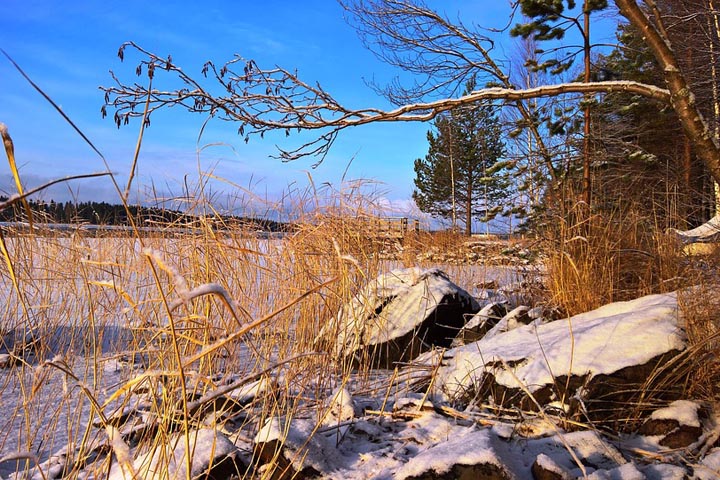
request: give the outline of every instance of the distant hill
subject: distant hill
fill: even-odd
[[[135,220],[136,227],[176,227],[199,226],[200,217],[177,210],[131,205],[127,209],[122,205],[116,205],[105,202],[64,202],[28,200],[35,221],[43,223],[96,225],[107,226],[130,226],[129,215]],[[212,222],[217,229],[242,228],[272,232],[284,232],[292,228],[290,224],[266,219],[251,218],[229,215],[216,215],[203,217],[202,222]],[[17,204],[9,208],[0,211],[0,222],[12,222],[27,221],[27,215],[22,205]],[[8,197],[0,196],[0,201],[7,201]]]

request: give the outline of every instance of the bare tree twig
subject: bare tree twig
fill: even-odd
[[[294,131],[310,130],[319,132],[315,138],[291,150],[280,149],[279,158],[286,161],[308,156],[324,158],[340,131],[350,127],[379,122],[411,122],[432,120],[440,113],[463,106],[497,100],[508,102],[573,93],[628,92],[669,103],[670,95],[666,89],[631,81],[610,81],[590,83],[564,83],[519,90],[511,87],[493,87],[476,90],[464,96],[407,104],[391,110],[384,110],[376,108],[350,109],[346,107],[318,84],[312,85],[301,80],[298,75],[279,67],[263,71],[252,61],[236,57],[219,69],[212,63],[205,63],[203,74],[211,74],[224,91],[223,95],[216,95],[189,76],[169,59],[164,59],[130,42],[123,45],[122,52],[128,47],[132,47],[144,56],[137,70],[155,72],[161,69],[172,73],[188,87],[172,91],[151,90],[139,84],[125,85],[114,75],[116,86],[102,88],[105,92],[104,114],[108,106],[115,109],[114,120],[118,126],[128,123],[131,118],[139,118],[146,114],[145,109],[135,110],[140,105],[146,104],[147,117],[159,109],[179,106],[195,113],[206,113],[219,120],[239,122],[238,132],[247,142],[253,134],[262,137],[268,132],[283,131],[288,135]],[[242,72],[233,70],[242,63]]]

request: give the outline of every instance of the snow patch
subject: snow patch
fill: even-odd
[[[674,234],[683,244],[696,243],[708,243],[720,241],[720,214],[718,214],[702,225],[690,230],[682,231],[675,229],[668,229],[668,233]]]
[[[720,476],[720,448],[714,448],[705,457],[700,464],[695,466],[695,478],[699,480],[717,480]]]

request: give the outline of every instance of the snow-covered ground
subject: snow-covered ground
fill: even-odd
[[[324,478],[473,478],[483,475],[490,478],[528,478],[538,469],[557,473],[558,478],[632,479],[639,478],[713,478],[720,466],[717,417],[709,406],[683,399],[647,413],[647,418],[665,427],[667,431],[606,433],[589,422],[582,409],[591,405],[594,378],[603,380],[621,371],[672,355],[686,348],[676,294],[663,294],[612,304],[569,319],[554,320],[536,314],[527,324],[508,318],[498,323],[485,338],[445,350],[428,352],[398,370],[344,378],[303,381],[304,392],[295,387],[296,379],[271,375],[256,383],[240,382],[241,373],[229,371],[221,384],[237,386],[229,395],[239,406],[243,424],[233,429],[234,416],[221,427],[214,416],[203,418],[197,442],[221,442],[226,453],[238,448],[237,466],[242,465],[256,446],[281,441],[282,452],[247,468],[265,469],[282,457],[290,469]],[[67,443],[70,450],[86,433],[104,443],[113,431],[88,427],[90,403],[86,391],[101,403],[144,370],[122,356],[132,323],[132,308],[119,301],[95,316],[103,321],[92,333],[75,331],[85,323],[72,316],[82,314],[82,308],[63,316],[55,327],[43,326],[57,342],[46,349],[58,358],[29,359],[29,365],[0,369],[0,457],[20,452],[34,454],[42,461]],[[538,276],[536,271],[523,272],[514,267],[444,266],[449,278],[475,296],[479,308],[492,302],[507,302],[512,310],[524,297],[508,286]],[[301,413],[291,418],[248,403],[264,391],[280,387]],[[122,301],[122,287],[99,272],[88,276],[58,277],[73,294],[82,294],[89,284],[101,289],[111,288]],[[544,403],[534,408],[507,399],[477,396],[477,392],[488,385],[502,387],[506,393]],[[63,298],[44,298],[42,292],[27,292],[38,297],[30,303],[45,314],[73,302]],[[582,378],[564,393],[534,398],[543,389],[557,389],[556,378]],[[127,393],[137,397],[137,411],[127,417],[146,422],[148,393]],[[388,299],[370,309],[378,313],[407,290],[397,286],[387,289]],[[405,271],[388,276],[393,279],[415,279],[411,283],[423,282],[425,272]],[[680,448],[667,446],[668,438],[693,434],[694,440]],[[186,467],[181,449],[168,454],[179,473]],[[76,355],[63,364],[62,352],[70,347],[76,352],[96,351],[96,356]],[[17,468],[15,462],[1,462],[0,476],[4,477]],[[153,454],[131,448],[128,454],[155,462]],[[198,460],[207,463],[206,455],[216,455],[214,447],[197,450]],[[445,288],[425,291],[428,296],[449,294]],[[14,302],[11,285],[4,285],[7,302]],[[307,390],[326,397],[324,401],[309,400]],[[200,286],[173,291],[178,297]],[[421,377],[430,388],[414,389]],[[111,478],[126,478],[117,466]],[[119,424],[118,435],[126,435],[125,425]],[[42,468],[60,468],[48,461]],[[116,405],[109,404],[106,413],[110,414]],[[575,407],[564,401],[572,397]]]
[[[123,284],[116,278],[124,272],[108,274],[103,272],[114,268],[101,265],[97,271],[84,275],[81,271],[58,267],[55,272],[48,272],[47,259],[39,256],[34,260],[39,272],[47,272],[26,294],[26,302],[37,310],[38,326],[44,340],[52,340],[45,344],[46,358],[29,358],[27,365],[0,369],[0,458],[18,452],[30,452],[42,460],[70,440],[78,441],[84,434],[89,418],[91,403],[78,384],[82,384],[100,403],[137,372],[130,369],[130,365],[120,360],[132,336],[131,327],[136,326],[132,309],[123,298]],[[112,239],[84,239],[75,246],[73,238],[48,239],[59,248],[78,250],[78,256],[92,262],[113,264],[102,259],[124,255],[113,251]],[[514,268],[473,266],[462,270],[462,276],[474,285],[484,282],[492,282],[501,285],[519,280]],[[90,287],[93,294],[105,295],[113,301],[102,302],[104,310],[93,313],[98,324],[89,325],[82,320],[87,314],[87,305],[82,302]],[[21,308],[12,285],[9,281],[0,286],[0,296],[8,308]],[[42,365],[43,361],[51,360],[53,355],[67,358],[72,372],[80,381],[75,380],[51,365]],[[120,243],[141,260],[141,244],[123,239]],[[1,462],[0,477],[16,470],[15,462]],[[25,330],[22,325],[7,323],[0,331]],[[134,272],[124,280],[125,284],[136,281]],[[260,241],[259,250],[271,250]],[[168,244],[161,244],[161,249],[173,250]],[[447,269],[459,273],[457,265]],[[147,288],[151,290],[157,288],[150,283]],[[133,298],[139,304],[144,298]],[[481,294],[483,289],[471,287]],[[18,241],[17,250],[23,246]]]

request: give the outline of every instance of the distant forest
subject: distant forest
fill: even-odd
[[[148,227],[175,227],[198,226],[199,217],[182,211],[151,207],[131,205],[127,209],[122,205],[115,205],[104,202],[64,202],[28,200],[29,205],[32,212],[34,221],[45,223],[98,225],[113,226],[129,226],[128,213],[132,216],[137,226]],[[240,227],[271,232],[279,232],[286,231],[290,228],[289,224],[266,219],[257,219],[228,215],[210,217],[217,228],[236,228]],[[12,222],[27,221],[27,214],[21,204],[17,204],[0,211],[0,222]],[[8,201],[8,197],[0,196],[0,202]],[[207,216],[204,221],[209,221]]]

